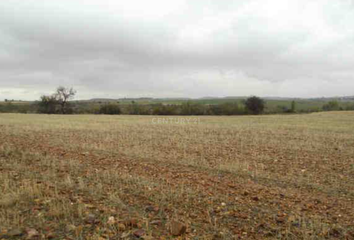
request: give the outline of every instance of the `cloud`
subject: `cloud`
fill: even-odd
[[[153,0],[144,2],[135,0],[125,1],[68,1],[2,0],[0,4],[0,89],[11,89],[11,96],[20,98],[35,99],[44,92],[49,92],[59,85],[73,86],[79,90],[78,98],[88,98],[92,96],[129,97],[149,96],[156,97],[191,97],[236,95],[287,96],[311,97],[316,96],[353,95],[349,90],[353,85],[354,70],[351,65],[354,60],[354,31],[351,26],[354,21],[354,1],[277,1],[273,0],[257,1],[184,1],[180,0],[172,1]],[[9,91],[0,91],[0,98],[7,98]]]

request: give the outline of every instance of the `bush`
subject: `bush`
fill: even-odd
[[[186,102],[188,103],[182,103],[181,107],[180,105],[179,107],[179,111],[178,111],[180,115],[204,115],[207,113],[207,109],[205,105],[199,104],[194,104],[190,102]]]
[[[245,101],[245,106],[247,110],[248,113],[255,114],[259,114],[263,113],[265,106],[265,101],[258,97],[254,96],[249,98]]]
[[[154,106],[152,112],[153,115],[178,115],[180,113],[179,108],[177,105],[168,105],[158,104]]]
[[[296,103],[297,102],[293,101],[292,100],[291,105],[290,113],[296,113]]]
[[[42,97],[41,95],[41,100],[38,104],[38,113],[51,114],[55,114],[59,112],[59,104],[56,98],[57,97],[53,95],[51,96],[47,96],[43,95]]]
[[[135,115],[151,115],[152,111],[150,107],[147,105],[140,105],[134,102],[131,102],[133,103],[129,105],[125,108],[125,112],[128,114]]]
[[[102,106],[101,106],[98,113],[100,114],[117,115],[121,114],[121,109],[119,105],[115,104],[106,104]]]
[[[347,110],[354,110],[354,104],[350,105],[349,105],[344,109]]]
[[[211,105],[210,107],[209,114],[214,115],[241,115],[245,113],[243,108],[239,107],[240,106],[236,103],[222,103],[224,104],[215,105]]]
[[[287,106],[279,105],[276,107],[276,109],[274,113],[291,113],[291,108],[290,110]]]
[[[331,101],[329,102],[323,106],[323,110],[326,111],[333,111],[340,110],[340,109],[338,101]]]

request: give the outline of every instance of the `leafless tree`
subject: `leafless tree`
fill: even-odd
[[[57,88],[55,95],[57,100],[60,105],[61,112],[62,114],[66,114],[67,113],[67,109],[68,101],[74,98],[76,91],[72,88],[67,88],[65,87],[61,86]]]

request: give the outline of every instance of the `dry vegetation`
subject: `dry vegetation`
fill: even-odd
[[[195,239],[354,239],[354,112],[332,112],[304,115],[241,117],[201,117],[198,124],[154,124],[151,116],[63,116],[0,114],[0,239]],[[184,234],[183,224],[187,228]]]

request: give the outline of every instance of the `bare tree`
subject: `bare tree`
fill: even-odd
[[[67,113],[67,109],[68,101],[74,98],[76,91],[72,88],[68,88],[61,86],[57,88],[55,95],[57,100],[60,105],[62,114],[66,114]]]

